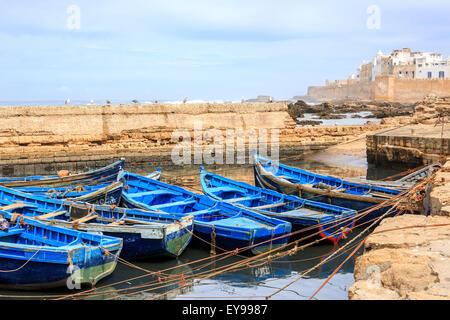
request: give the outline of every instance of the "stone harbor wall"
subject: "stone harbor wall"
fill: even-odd
[[[422,101],[424,97],[431,93],[437,96],[450,96],[450,79],[402,79],[396,78],[392,75],[385,75],[383,76],[377,76],[375,80],[370,82],[344,81],[345,83],[341,81],[330,83],[325,86],[312,86],[308,88],[307,98],[314,101],[328,101],[332,102],[338,100],[365,100],[407,102],[413,102]]]
[[[349,290],[349,298],[353,300],[410,299],[441,299],[450,300],[450,270],[449,266],[450,252],[450,162],[447,162],[435,178],[430,196],[431,210],[431,216],[415,215],[410,214],[384,219],[373,232],[411,226],[415,227],[370,235],[365,243],[364,254],[356,259],[354,276],[356,281]]]
[[[414,112],[412,116],[395,117],[390,119],[383,119],[382,123],[388,125],[395,126],[396,128],[368,134],[366,139],[367,147],[367,158],[368,162],[381,166],[389,166],[396,165],[401,166],[416,167],[436,161],[443,157],[450,155],[450,128],[447,122],[450,114],[450,97],[445,97],[427,96],[422,102],[417,104],[414,108]]]
[[[173,148],[178,146],[182,139],[189,137],[191,148],[197,143],[204,147],[209,146],[219,136],[226,140],[228,134],[233,139],[232,150],[237,148],[238,138],[244,141],[248,158],[250,145],[256,141],[262,144],[266,138],[269,157],[273,141],[279,141],[279,155],[301,157],[305,152],[321,149],[357,137],[366,132],[384,127],[377,125],[309,128],[297,126],[287,112],[287,104],[283,102],[272,103],[198,104],[161,105],[149,104],[106,106],[70,106],[0,107],[0,176],[17,176],[53,173],[61,169],[76,170],[83,170],[87,167],[92,169],[106,165],[122,157],[126,157],[126,164],[133,166],[165,166],[173,164],[172,157]],[[201,140],[196,140],[200,134]],[[214,129],[218,132],[208,131]]]

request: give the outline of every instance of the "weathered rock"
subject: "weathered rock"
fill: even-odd
[[[356,259],[354,276],[355,282],[349,291],[349,299],[450,299],[450,270],[449,266],[450,252],[450,217],[438,216],[404,215],[396,217],[384,219],[365,242],[365,253]]]
[[[315,126],[319,125],[323,123],[323,121],[313,120],[301,120],[303,121],[298,121],[298,123],[296,124],[304,126],[308,125]]]

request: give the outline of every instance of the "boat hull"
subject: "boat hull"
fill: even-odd
[[[203,192],[211,198],[217,200],[227,202],[239,207],[249,210],[274,218],[289,222],[292,226],[292,231],[296,233],[295,237],[306,237],[311,238],[310,235],[315,233],[319,236],[323,236],[335,243],[353,228],[356,211],[342,207],[335,206],[280,193],[275,191],[253,186],[249,184],[232,180],[207,171],[201,168],[200,180]]]
[[[273,238],[282,237],[283,239],[273,241],[272,247],[288,242],[291,229],[290,223],[279,219],[273,218],[242,208],[237,207],[225,202],[214,200],[204,195],[196,194],[182,188],[156,181],[125,171],[120,178],[126,187],[122,197],[122,206],[130,208],[152,211],[161,210],[162,212],[194,216],[194,243],[210,242],[214,230],[216,245],[225,250],[233,250],[251,246],[266,240],[270,240],[271,234]],[[251,249],[249,252],[263,252],[264,244]]]
[[[119,182],[112,183],[114,184],[103,186],[104,185],[90,187],[92,186],[82,188],[81,191],[76,188],[57,188],[27,187],[13,188],[16,190],[38,196],[54,199],[69,199],[72,201],[78,201],[101,205],[119,205],[123,189],[123,184]]]
[[[3,270],[18,270],[14,272],[14,277],[9,273],[0,272],[0,287],[4,289],[15,290],[39,290],[52,288],[65,287],[69,289],[77,288],[77,283],[81,286],[86,285],[93,286],[101,279],[111,274],[115,269],[118,260],[112,256],[117,254],[117,251],[111,251],[111,256],[105,255],[104,258],[91,261],[87,264],[75,264],[73,268],[69,263],[63,264],[30,261],[24,266],[25,261],[0,257],[0,265]]]
[[[116,266],[118,257],[122,248],[122,241],[116,238],[99,236],[46,224],[36,220],[15,215],[1,210],[2,219],[6,218],[8,225],[7,229],[0,232],[0,287],[8,289],[35,290],[65,286],[69,289],[78,289],[87,284],[93,286],[100,280],[113,272]]]
[[[80,185],[91,185],[106,184],[115,182],[119,173],[124,169],[124,164],[125,160],[121,158],[121,160],[103,168],[86,172],[63,177],[53,176],[35,176],[19,178],[6,178],[4,177],[0,178],[0,185],[11,188],[16,187],[68,187]]]
[[[175,258],[181,255],[192,239],[192,225],[173,232],[162,238],[157,237],[153,238],[148,237],[143,233],[121,232],[104,232],[105,235],[121,238],[124,245],[120,257],[126,260],[146,260],[154,258]]]
[[[210,248],[215,242],[215,249],[225,251],[232,251],[240,248],[241,253],[252,255],[257,255],[285,245],[289,242],[289,236],[286,236],[290,228],[281,228],[272,234],[258,234],[261,232],[256,232],[252,233],[231,231],[226,229],[222,229],[217,227],[214,228],[215,236],[213,235],[211,226],[207,226],[197,223],[194,228],[195,237],[193,239],[194,244],[198,246]],[[248,249],[242,251],[243,247]]]
[[[23,202],[24,206],[14,210],[23,215],[40,219],[40,216],[60,211],[64,214],[49,219],[45,218],[39,221],[48,225],[54,225],[68,229],[73,229],[99,235],[108,235],[123,239],[123,247],[120,257],[126,259],[140,260],[158,256],[177,257],[182,253],[189,243],[192,237],[193,227],[193,216],[187,215],[181,216],[115,207],[89,204],[64,200],[51,199],[30,195],[0,186],[0,205],[8,205],[19,202]],[[96,215],[90,222],[71,223],[69,219],[76,220],[89,215]]]
[[[284,180],[279,179],[274,175],[261,173],[256,164],[254,170],[255,185],[259,187],[277,191],[278,192],[290,195],[295,195],[307,199],[355,210],[360,213],[383,203],[386,199],[373,198],[355,195],[349,195],[331,190],[325,190],[313,188],[300,184],[289,183]],[[373,210],[366,214],[356,217],[354,226],[359,226],[370,222],[384,214],[391,209],[391,206],[385,206],[385,207]],[[395,209],[385,217],[390,217],[395,215],[398,213]]]

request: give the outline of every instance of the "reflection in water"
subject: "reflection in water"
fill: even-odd
[[[119,285],[113,283],[145,275],[145,273],[140,270],[121,265],[113,276],[102,284],[106,287],[98,294],[88,299],[131,299],[136,300],[155,299],[228,299],[233,298],[248,299],[255,298],[260,299],[273,293],[279,288],[299,277],[304,272],[314,267],[319,266],[306,276],[275,296],[274,299],[307,299],[340,264],[349,256],[349,251],[340,252],[328,261],[323,261],[337,251],[338,247],[334,247],[330,244],[320,244],[311,246],[292,255],[286,255],[280,258],[274,256],[249,263],[244,263],[232,271],[214,275],[194,284],[195,281],[220,270],[243,261],[249,257],[233,256],[224,259],[219,256],[209,260],[209,251],[198,248],[188,248],[184,254],[176,260],[171,260],[135,263],[139,267],[154,271],[161,270],[166,278],[161,282],[154,276],[146,277],[127,281]],[[347,299],[348,289],[353,282],[353,271],[354,261],[352,257],[343,266],[328,284],[317,295],[316,299]],[[341,246],[353,238],[349,238],[342,242]],[[167,271],[163,271],[176,266],[180,267]],[[185,264],[196,261],[202,261],[189,265]],[[357,230],[353,235],[358,235]],[[357,254],[361,254],[362,248]]]

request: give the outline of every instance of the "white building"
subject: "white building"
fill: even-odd
[[[450,58],[444,60],[442,53],[432,52],[413,52],[408,48],[404,48],[399,50],[395,50],[388,56],[384,55],[380,50],[375,57],[373,57],[369,66],[365,61],[358,69],[356,77],[359,81],[374,81],[377,75],[393,75],[398,78],[421,79],[443,79],[450,78]]]
[[[445,61],[443,58],[441,53],[426,53],[421,56],[416,58],[416,78],[421,79],[442,79],[449,78],[450,66],[450,61],[448,57]]]
[[[383,55],[382,51],[380,50],[377,54],[372,60],[372,70],[371,81],[374,81],[376,76],[384,74],[386,74],[385,59],[389,59],[389,56]]]
[[[394,50],[391,55],[392,65],[394,66],[405,65],[409,65],[414,64],[414,57],[419,53],[415,52],[412,53],[410,49],[408,48],[404,48],[400,50]]]

